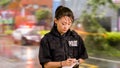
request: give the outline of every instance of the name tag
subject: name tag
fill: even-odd
[[[68,41],[70,47],[71,46],[79,46],[77,44],[77,40],[72,40],[74,41]]]

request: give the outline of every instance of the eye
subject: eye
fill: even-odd
[[[65,25],[65,23],[62,23],[62,25]]]
[[[70,23],[67,25],[72,25]]]
[[[71,21],[70,23],[67,24],[70,25],[71,25]]]

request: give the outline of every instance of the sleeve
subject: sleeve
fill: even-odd
[[[88,56],[86,48],[84,44],[84,43],[83,39],[79,36],[79,43],[78,41],[79,47],[79,58],[86,59],[88,58]]]
[[[39,61],[42,66],[45,64],[43,63],[46,63],[50,61],[51,61],[51,57],[50,52],[49,45],[47,41],[47,38],[42,38],[44,39],[41,39],[39,51]]]

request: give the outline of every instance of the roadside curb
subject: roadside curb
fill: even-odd
[[[101,58],[100,58],[89,56],[89,59],[97,60],[102,61],[114,63],[116,63],[120,64],[120,61],[112,60]]]

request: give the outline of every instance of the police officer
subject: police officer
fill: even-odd
[[[49,33],[48,33],[41,39],[39,53],[39,58],[40,64],[41,64],[43,68],[61,68],[65,66],[71,66],[76,63],[77,59],[79,62],[80,63],[84,62],[85,59],[88,58],[87,52],[82,39],[75,31],[71,30],[70,29],[71,25],[74,20],[73,12],[68,8],[63,6],[59,6],[56,10],[55,12],[55,16],[54,23],[53,27]]]

